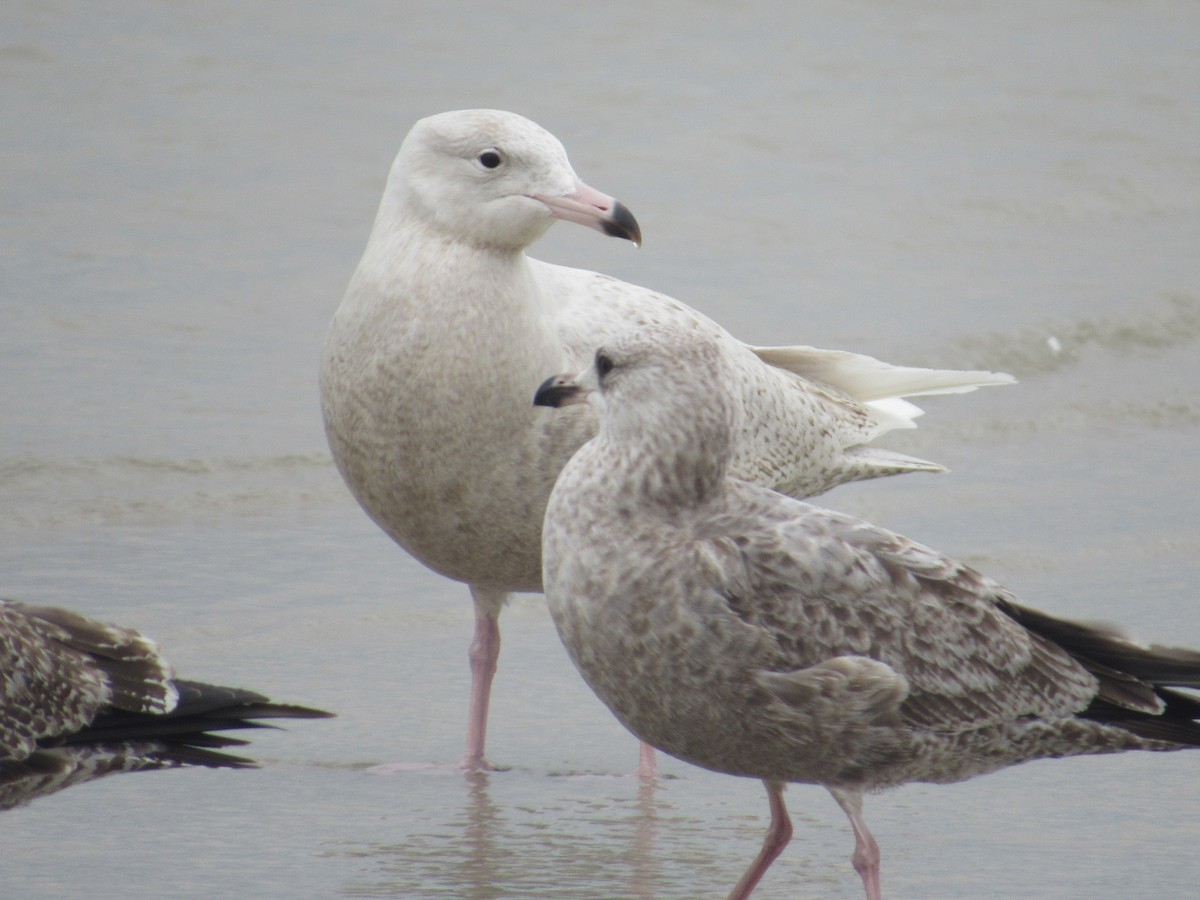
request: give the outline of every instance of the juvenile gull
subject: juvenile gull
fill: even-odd
[[[179,680],[155,643],[132,629],[101,623],[64,609],[37,607],[0,599],[0,809],[6,809],[67,786],[114,772],[191,765],[240,768],[254,765],[251,760],[216,750],[248,742],[213,732],[267,727],[256,720],[276,718],[323,718],[332,714],[304,707],[271,703],[266,697],[247,690]]]
[[[605,336],[630,327],[672,321],[703,333],[728,348],[744,424],[735,442],[733,472],[796,496],[812,496],[845,482],[911,471],[939,471],[938,465],[864,445],[888,430],[911,426],[919,410],[900,397],[968,391],[979,385],[1010,382],[1008,375],[895,367],[861,355],[802,347],[754,348],[737,341],[714,322],[669,297],[595,273],[538,262],[523,252],[559,218],[640,243],[638,224],[624,206],[579,181],[557,139],[525,118],[498,110],[448,112],[418,121],[405,140],[391,169],[367,247],[330,326],[321,369],[321,398],[329,445],[342,476],[363,508],[385,532],[432,570],[469,584],[477,622],[471,647],[472,689],[464,768],[489,768],[484,751],[488,696],[499,650],[498,615],[510,592],[541,590],[540,532],[545,503],[561,465],[595,432],[595,418],[584,409],[558,417],[530,407],[529,397],[547,372],[582,368]]]
[[[544,528],[544,587],[553,619],[572,659],[596,694],[637,737],[674,756],[709,769],[764,780],[772,818],[762,850],[730,895],[746,898],[792,836],[782,793],[785,782],[822,783],[846,812],[857,840],[852,859],[871,900],[880,898],[878,849],[861,816],[862,793],[914,781],[951,783],[1032,759],[1132,750],[1173,750],[1200,745],[1200,700],[1171,687],[1200,687],[1200,652],[1137,645],[1114,630],[1060,620],[1020,605],[998,584],[953,559],[880,527],[807,504],[731,476],[742,421],[727,346],[698,332],[653,328],[614,337],[605,343],[584,375],[548,379],[536,396],[542,405],[572,405],[590,394],[600,414],[599,433],[565,465],[549,501]]]

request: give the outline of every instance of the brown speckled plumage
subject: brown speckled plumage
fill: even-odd
[[[178,699],[171,668],[154,643],[135,631],[90,620],[66,610],[30,606],[13,601],[0,601],[0,760],[20,761],[36,750],[39,741],[74,732],[90,724],[100,711],[113,706],[132,712],[165,713],[173,709]]]
[[[265,727],[256,720],[278,718],[326,718],[330,713],[304,707],[272,703],[264,696],[247,690],[178,680],[156,644],[133,629],[102,623],[67,610],[0,600],[0,811],[75,784],[115,772],[188,765],[242,767],[254,765],[251,760],[217,751],[247,742],[216,732]]]
[[[658,328],[614,337],[597,352],[608,374],[595,366],[580,379],[602,412],[600,432],[563,469],[549,503],[544,532],[544,581],[552,615],[571,657],[598,695],[634,734],[674,756],[717,771],[764,779],[775,803],[783,781],[820,783],[833,790],[860,835],[857,859],[870,898],[878,896],[877,853],[858,812],[863,792],[913,781],[953,782],[1032,759],[1141,749],[1168,750],[1200,744],[1199,702],[1169,686],[1200,686],[1200,653],[1140,646],[1112,631],[1070,623],[1021,607],[1000,585],[952,559],[895,533],[730,477],[737,407],[721,389],[731,380],[725,348],[694,332]],[[772,858],[741,883],[747,894]],[[563,379],[558,391],[584,390]]]

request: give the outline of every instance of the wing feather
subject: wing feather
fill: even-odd
[[[778,672],[802,670],[839,656],[867,657],[886,664],[906,680],[909,690],[898,712],[907,724],[942,731],[968,730],[1022,717],[1064,717],[1083,711],[1097,694],[1097,678],[1056,644],[1026,629],[1004,611],[1013,598],[996,583],[968,567],[918,543],[856,519],[794,501],[785,503],[748,485],[740,491],[733,512],[710,520],[714,535],[739,535],[724,552],[725,596],[729,609],[748,625],[768,635],[776,652],[766,668]]]

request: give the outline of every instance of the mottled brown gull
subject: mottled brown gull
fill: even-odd
[[[938,471],[941,466],[865,445],[889,429],[911,426],[918,409],[900,397],[967,391],[979,385],[1011,382],[1007,375],[894,367],[864,356],[799,347],[754,348],[737,341],[711,320],[664,295],[599,274],[538,262],[523,252],[558,218],[640,242],[637,222],[621,204],[580,182],[557,139],[525,118],[497,110],[445,112],[415,124],[393,164],[368,244],[330,327],[321,370],[322,405],[331,452],[351,492],[379,526],[423,564],[470,587],[477,621],[471,648],[472,690],[464,768],[489,768],[484,751],[488,696],[499,650],[498,616],[509,592],[541,589],[540,534],[544,506],[559,468],[596,429],[590,412],[556,416],[530,408],[529,397],[546,372],[581,368],[605,336],[635,325],[674,322],[694,328],[725,344],[738,377],[738,401],[746,409],[732,464],[737,474],[797,496],[813,496],[844,482],[911,471]]]
[[[544,586],[552,616],[572,659],[594,691],[636,736],[670,754],[709,769],[764,780],[772,818],[762,850],[730,895],[746,898],[792,835],[781,792],[788,781],[827,786],[849,817],[857,843],[852,859],[871,900],[880,899],[879,852],[860,811],[863,793],[915,781],[951,783],[1032,759],[1133,750],[1173,750],[1200,745],[1200,700],[1174,687],[1200,688],[1200,652],[1139,645],[1113,629],[1072,623],[1021,606],[1000,585],[952,559],[883,528],[802,502],[730,476],[741,420],[727,346],[695,331],[654,327],[605,341],[586,373],[549,379],[536,395],[540,405],[571,405],[590,395],[600,414],[599,433],[565,465],[549,500],[544,529]]]
[[[248,743],[216,732],[266,727],[257,720],[279,718],[323,718],[332,714],[304,707],[272,703],[264,696],[247,690],[179,680],[156,644],[133,629],[98,622],[65,609],[32,606],[0,599],[0,809],[6,809],[67,786],[115,772],[193,765],[240,768],[254,765],[251,760],[217,750]]]

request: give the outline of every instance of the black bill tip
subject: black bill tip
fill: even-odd
[[[603,232],[609,236],[628,239],[640,247],[642,243],[642,238],[638,222],[629,210],[622,203],[617,202],[613,207],[609,216],[603,222]]]
[[[544,406],[554,408],[585,402],[587,392],[581,388],[567,375],[556,375],[549,378],[540,385],[535,394],[533,402],[535,406]]]

